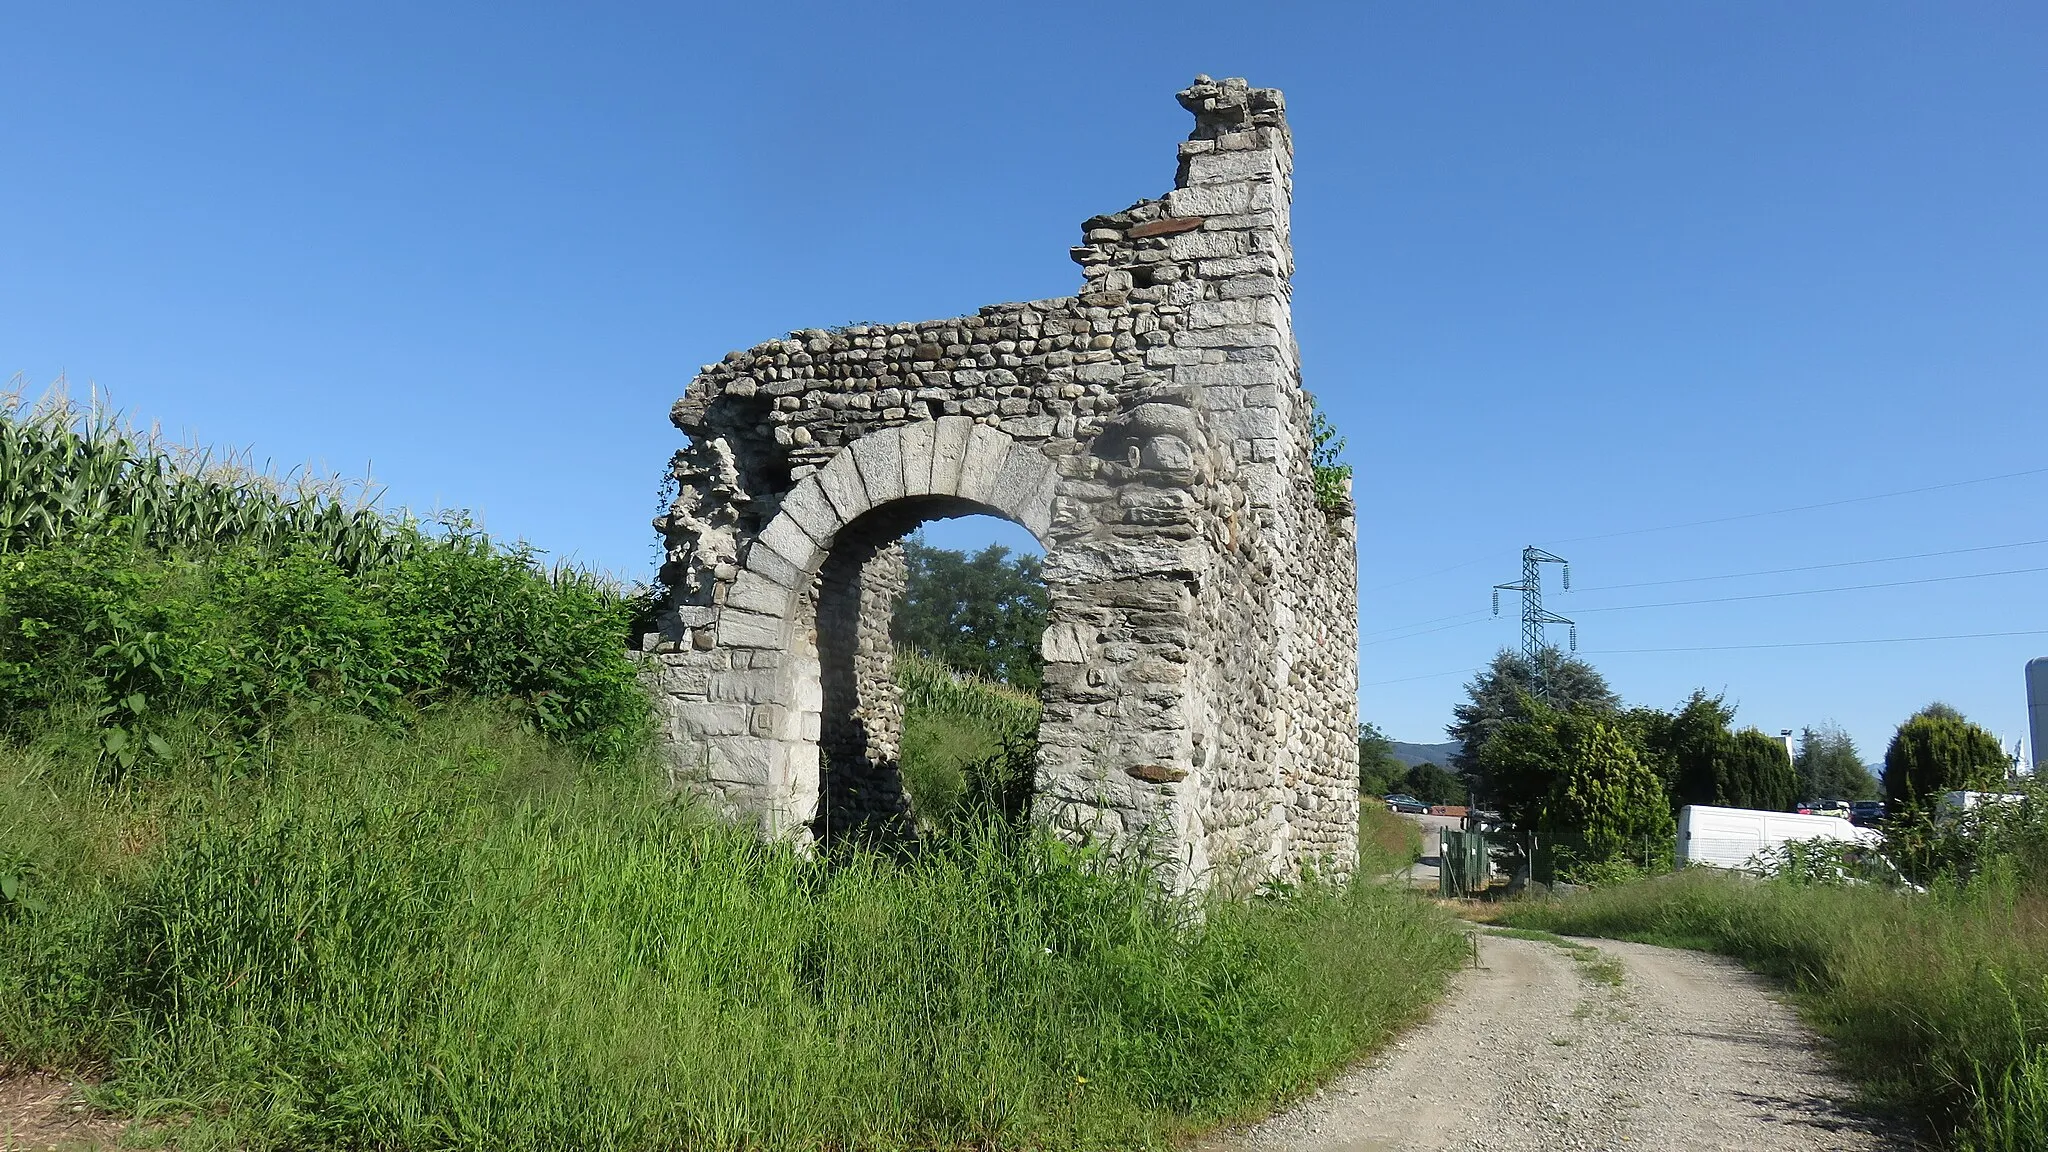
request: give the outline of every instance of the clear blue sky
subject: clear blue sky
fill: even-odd
[[[2048,567],[2048,544],[1767,577],[1596,592],[1596,587],[2048,540],[2048,473],[1674,531],[1610,534],[2048,468],[2048,8],[1855,2],[1798,4],[746,5],[10,5],[0,12],[9,93],[0,109],[0,371],[99,384],[136,417],[275,459],[375,474],[404,505],[474,508],[492,530],[633,577],[651,572],[655,485],[678,438],[664,416],[699,364],[795,327],[954,315],[987,302],[1070,293],[1079,221],[1167,189],[1187,119],[1171,95],[1198,71],[1285,89],[1298,142],[1295,313],[1308,383],[1349,436],[1361,511],[1363,713],[1403,740],[1436,740],[1466,672],[1517,635],[1511,619],[1479,618],[1530,542],[1571,557],[1576,590],[1550,605],[1581,620],[1580,643],[1629,700],[1666,706],[1704,685],[1767,730],[1840,720],[1874,760],[1899,718],[1940,697],[2011,739],[2023,733],[2022,661],[2048,651],[2048,635],[1888,645],[1674,652],[1665,649],[2048,629],[2045,572],[1830,594],[1612,612],[1592,608]]]

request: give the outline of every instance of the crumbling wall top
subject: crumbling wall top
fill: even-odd
[[[1286,128],[1285,99],[1279,88],[1251,88],[1244,79],[1235,77],[1216,81],[1205,75],[1197,75],[1193,84],[1176,95],[1179,103],[1196,117],[1196,128],[1189,139],[1210,140],[1226,134],[1261,127]]]

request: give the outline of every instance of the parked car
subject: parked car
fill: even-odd
[[[1383,798],[1389,811],[1399,813],[1427,814],[1432,806],[1423,801],[1405,794],[1394,794]]]
[[[1822,815],[1848,818],[1850,814],[1849,805],[1843,801],[1832,799],[1817,799],[1801,803],[1794,810],[1800,815]]]
[[[1849,818],[1852,823],[1861,826],[1869,826],[1881,820],[1885,813],[1885,807],[1882,801],[1872,800],[1856,800],[1849,804]]]

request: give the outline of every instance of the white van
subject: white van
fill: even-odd
[[[1827,839],[1870,845],[1882,842],[1877,831],[1853,825],[1849,820],[1838,817],[1695,805],[1687,805],[1679,812],[1677,858],[1681,867],[1689,864],[1758,871],[1758,855],[1792,841]]]

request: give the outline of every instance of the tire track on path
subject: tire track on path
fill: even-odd
[[[1246,1130],[1219,1134],[1199,1144],[1201,1152],[1533,1152],[1551,1149],[1796,1152],[1891,1152],[1904,1146],[1849,1106],[1855,1091],[1827,1068],[1811,1034],[1762,978],[1718,957],[1635,944],[1585,940],[1621,968],[1619,986],[1599,980],[1600,968],[1549,942],[1480,935],[1478,968],[1465,970],[1434,1017],[1374,1059],[1344,1074],[1320,1092]]]

